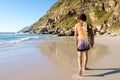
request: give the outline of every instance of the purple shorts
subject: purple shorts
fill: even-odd
[[[80,39],[78,40],[77,51],[85,51],[90,49],[89,43],[87,39]]]

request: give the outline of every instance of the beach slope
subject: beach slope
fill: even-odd
[[[77,68],[78,70],[77,61],[77,55],[76,46],[75,46],[73,37],[60,37],[56,39],[54,39],[48,42],[44,43],[40,46],[40,50],[42,51],[43,55],[47,56],[51,62],[52,62],[54,66],[59,69],[66,74],[67,74],[74,80],[83,80],[81,79],[88,80],[116,80],[120,79],[119,74],[120,76],[120,64],[119,62],[120,58],[119,49],[120,43],[119,45],[120,37],[118,36],[119,37],[102,36],[98,36],[100,37],[95,37],[95,44],[94,48],[89,51],[89,56],[88,67],[91,69],[89,70],[84,71],[82,79],[77,75]]]

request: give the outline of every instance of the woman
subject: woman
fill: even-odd
[[[79,71],[78,69],[79,76],[82,76],[82,70],[85,70],[89,68],[87,68],[88,56],[88,50],[91,48],[89,47],[93,48],[94,42],[94,37],[92,29],[92,25],[88,25],[88,23],[86,21],[86,15],[85,14],[81,14],[79,20],[80,18],[80,22],[78,22],[75,26],[75,32],[74,36],[75,40],[75,43],[77,47],[78,55],[78,61]],[[84,54],[84,58],[83,65],[82,67],[82,58]],[[88,35],[89,31],[92,36],[90,37],[92,38],[88,38],[91,36],[88,36]],[[90,40],[91,43],[89,43]],[[88,30],[89,29],[91,30]]]

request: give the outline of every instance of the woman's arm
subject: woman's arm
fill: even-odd
[[[75,26],[74,36],[76,47],[78,44],[78,35],[77,24]]]

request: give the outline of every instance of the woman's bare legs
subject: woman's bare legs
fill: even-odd
[[[84,51],[84,63],[83,70],[87,70],[88,57],[88,51]]]
[[[78,52],[78,64],[79,68],[78,72],[79,76],[82,76],[82,52]]]

